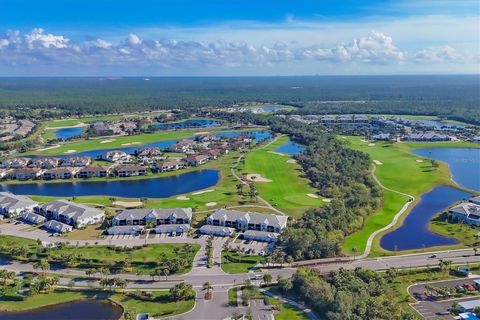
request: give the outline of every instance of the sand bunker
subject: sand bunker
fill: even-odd
[[[177,200],[186,201],[191,199],[185,196],[180,196],[176,197]]]
[[[114,201],[112,204],[116,206],[120,206],[126,208],[134,208],[139,207],[143,205],[143,203],[138,201],[131,202],[123,201]]]
[[[369,143],[368,146],[373,147],[371,146],[375,146],[375,143]]]
[[[197,132],[193,134],[195,135],[206,135],[210,133],[208,131],[204,131],[202,132]]]
[[[292,159],[290,159],[285,162],[289,163],[296,163],[296,160]]]
[[[270,153],[282,156],[288,156],[286,154],[278,152],[272,151],[268,151],[268,153]]]
[[[199,195],[205,193],[212,192],[215,190],[213,189],[207,189],[209,190],[205,190],[192,193],[192,195]]]
[[[365,143],[369,141],[368,140],[362,139],[360,141]]]
[[[417,159],[416,162],[421,163],[424,161],[420,159]]]
[[[377,160],[373,160],[373,162],[377,165],[382,165],[383,163]]]
[[[115,141],[113,140],[104,140],[100,141],[100,144],[109,143]]]
[[[70,149],[72,150],[68,150],[64,152],[64,154],[68,154],[77,152],[77,150],[76,150]]]
[[[332,199],[331,199],[326,198],[322,199],[322,201],[328,203],[332,201]]]
[[[313,198],[319,198],[319,196],[315,194],[311,193],[308,193],[307,196]]]
[[[272,180],[263,177],[259,174],[255,174],[255,173],[253,174],[248,174],[247,173],[246,178],[248,181],[263,182],[272,182]]]
[[[123,146],[128,146],[133,145],[140,144],[140,142],[130,142],[132,143],[128,143],[120,144]]]
[[[217,205],[217,203],[215,202],[209,202],[205,204],[205,205],[209,207]]]
[[[57,145],[50,146],[45,148],[39,149],[37,150],[40,151],[44,151],[57,148],[61,146],[57,144]]]

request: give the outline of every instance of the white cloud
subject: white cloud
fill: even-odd
[[[337,66],[328,70],[400,70],[396,66],[408,64],[414,67],[419,65],[465,63],[475,63],[475,54],[464,53],[450,45],[431,47],[419,50],[414,54],[410,54],[395,43],[393,37],[385,33],[373,31],[364,36],[360,36],[345,42],[324,44],[319,38],[313,45],[298,41],[284,42],[280,41],[260,44],[253,44],[247,41],[230,41],[218,39],[210,41],[196,41],[188,40],[140,38],[137,34],[132,33],[122,40],[113,41],[102,38],[90,38],[84,41],[73,41],[63,35],[53,35],[40,28],[24,35],[17,31],[9,31],[0,38],[0,66],[31,69],[56,66],[60,71],[77,67],[82,70],[93,70],[98,73],[103,68],[113,68],[119,72],[129,69],[162,70],[168,69],[181,71],[190,70],[205,72],[221,70],[225,74],[232,70],[254,72],[258,70],[287,70],[291,73],[298,69],[317,74],[317,69],[322,70],[321,66]]]
[[[25,35],[25,40],[29,48],[41,47],[46,48],[64,48],[68,47],[69,40],[63,36],[58,36],[51,34],[44,34],[44,30],[41,28],[36,28],[29,34]]]
[[[332,48],[328,49],[316,46],[305,49],[301,51],[301,55],[310,59],[338,61],[352,61],[376,64],[385,64],[396,63],[404,60],[406,54],[393,45],[393,39],[390,37],[380,32],[371,32],[368,36],[355,39],[347,44],[339,44]]]
[[[464,55],[460,54],[456,49],[450,46],[446,45],[441,47],[428,47],[416,53],[414,58],[415,62],[420,63],[445,63],[443,62],[452,63],[464,63],[465,59]]]

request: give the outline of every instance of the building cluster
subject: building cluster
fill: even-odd
[[[480,196],[477,196],[470,199],[466,202],[463,202],[450,208],[448,212],[451,218],[457,221],[463,222],[463,223],[475,226],[480,226]]]
[[[17,139],[25,138],[27,136],[32,133],[36,125],[32,121],[28,120],[20,120],[15,123],[2,124],[3,130],[0,131],[0,141],[5,142],[11,141]]]
[[[2,217],[11,218],[20,218],[26,222],[38,225],[43,225],[43,228],[54,233],[63,233],[72,231],[75,228],[83,228],[89,225],[103,222],[105,216],[102,210],[97,209],[80,204],[74,203],[67,200],[58,200],[43,204],[40,204],[27,197],[16,195],[6,192],[0,192],[0,212]]]
[[[31,180],[46,180],[79,178],[84,179],[96,177],[126,177],[147,175],[149,171],[156,172],[174,171],[191,166],[200,166],[225,154],[232,150],[244,149],[251,142],[252,138],[242,135],[227,140],[223,140],[209,135],[199,136],[194,140],[184,139],[169,147],[167,151],[184,154],[183,157],[165,157],[160,147],[145,147],[137,149],[132,155],[120,150],[110,150],[100,155],[97,159],[110,163],[103,165],[93,164],[91,158],[87,156],[53,157],[19,157],[3,160],[0,165],[0,179]]]
[[[324,125],[328,131],[338,134],[365,136],[369,140],[381,140],[414,141],[431,142],[456,140],[480,142],[480,137],[478,128],[454,123],[449,123],[438,120],[405,119],[401,117],[389,116],[352,115],[344,114],[338,115],[276,115],[282,117],[307,124],[320,123]]]
[[[146,120],[143,118],[136,118],[132,119],[128,119],[105,121],[98,121],[91,123],[87,131],[89,135],[95,136],[116,135],[128,135],[139,131],[142,125]]]
[[[279,235],[287,226],[287,217],[278,215],[236,211],[232,210],[219,209],[211,215],[206,218],[206,224],[198,229],[199,234],[227,237],[237,231],[242,233],[244,239],[268,242],[276,242]],[[171,209],[126,209],[119,212],[112,220],[112,226],[107,230],[107,234],[114,235],[126,234],[131,235],[137,235],[147,228],[158,234],[183,234],[189,230],[192,219],[192,209],[188,208],[175,208]]]

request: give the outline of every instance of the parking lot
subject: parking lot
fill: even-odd
[[[455,298],[437,301],[425,295],[426,288],[426,284],[418,284],[410,287],[408,291],[411,296],[417,300],[417,303],[410,304],[424,319],[454,319],[454,317],[447,313],[454,302],[474,300],[478,299],[478,296],[472,296],[461,298]],[[452,287],[461,286],[466,283],[473,283],[473,279],[480,279],[480,278],[477,277],[473,278],[463,278],[452,280],[442,281],[429,283],[427,284],[439,287]]]

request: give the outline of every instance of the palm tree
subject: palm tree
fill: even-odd
[[[206,290],[208,294],[209,293],[211,292],[209,291],[213,289],[213,287],[210,282],[209,283],[208,281],[204,283],[202,289],[202,290]]]

